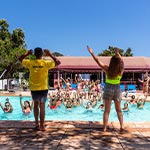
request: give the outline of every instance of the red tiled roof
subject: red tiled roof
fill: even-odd
[[[71,70],[69,71],[78,70],[91,70],[100,71],[101,69],[97,64],[92,57],[88,56],[64,56],[62,57],[58,57],[58,58],[61,62],[61,63],[57,68],[57,69],[62,70]],[[150,70],[150,57],[142,57],[135,56],[137,57],[123,57],[124,62],[126,71],[131,70],[139,71]],[[105,64],[109,64],[110,58],[112,57],[110,57],[101,56],[97,58],[100,60]],[[49,57],[45,58],[48,59],[48,58]]]

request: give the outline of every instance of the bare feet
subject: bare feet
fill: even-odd
[[[125,128],[120,128],[120,132],[123,133],[128,132]]]
[[[45,131],[46,130],[44,125],[40,126],[40,131]]]
[[[35,131],[39,131],[40,129],[39,124],[36,124],[35,128],[34,129]]]
[[[106,126],[105,128],[104,126],[103,131],[106,132],[107,130]]]
[[[44,128],[40,128],[40,131],[46,131],[46,129]]]

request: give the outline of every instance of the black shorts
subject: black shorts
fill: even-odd
[[[34,102],[35,101],[46,102],[47,98],[48,90],[42,90],[38,91],[31,91],[31,95]]]

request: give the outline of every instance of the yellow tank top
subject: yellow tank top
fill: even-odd
[[[113,79],[108,79],[107,74],[106,76],[106,83],[111,84],[120,84],[120,81],[122,77],[123,76],[119,75],[115,78]]]

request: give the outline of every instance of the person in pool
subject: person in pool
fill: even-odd
[[[128,103],[126,102],[125,101],[124,106],[122,109],[124,111],[129,111]]]
[[[19,95],[20,99],[20,105],[22,109],[22,112],[25,114],[30,114],[32,112],[33,106],[33,101],[27,101],[29,100],[24,101],[24,105],[22,101],[22,95],[21,94]]]
[[[133,94],[131,97],[131,100],[128,102],[133,105],[137,103],[137,100]]]
[[[92,112],[94,107],[93,106],[91,101],[88,101],[85,105],[82,98],[81,100],[81,103],[83,107],[87,110]]]
[[[104,105],[103,103],[101,104],[100,105],[98,108],[99,109],[103,111],[104,111],[105,106]]]
[[[57,107],[57,103],[56,96],[55,95],[51,96],[50,97],[50,93],[49,95],[50,99],[49,100],[47,108],[48,107],[51,109],[56,109]]]
[[[143,109],[144,106],[146,101],[146,95],[143,99],[143,97],[138,97],[137,104],[137,108],[142,109]]]
[[[9,113],[13,112],[13,108],[11,104],[12,103],[10,103],[8,98],[6,98],[5,106],[3,107],[1,103],[0,102],[0,106],[5,113]]]

